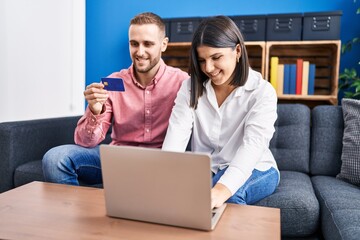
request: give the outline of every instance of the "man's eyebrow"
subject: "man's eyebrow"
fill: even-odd
[[[150,40],[146,40],[141,42],[139,42],[135,40],[129,40],[130,43],[146,43],[155,44],[155,41]]]
[[[146,40],[143,42],[148,43],[155,44],[155,41],[150,40]]]

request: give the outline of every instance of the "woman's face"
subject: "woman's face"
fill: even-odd
[[[204,45],[197,47],[198,59],[199,64],[201,69],[211,80],[213,84],[219,86],[219,85],[228,84],[232,79],[237,62],[237,60],[241,55],[240,45],[238,44],[234,49],[230,48],[217,48],[211,47]]]

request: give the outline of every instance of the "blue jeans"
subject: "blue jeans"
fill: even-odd
[[[102,176],[100,160],[99,146],[92,148],[87,148],[72,144],[68,145],[62,145],[51,149],[43,156],[42,164],[45,181],[49,182],[73,185],[79,185],[79,181],[86,185],[102,184]]]
[[[229,203],[233,203],[247,205],[245,204],[251,205],[272,194],[275,190],[278,184],[279,180],[279,174],[277,170],[273,167],[265,171],[261,171],[254,169],[251,176],[237,192],[225,202]],[[223,175],[227,168],[226,168],[217,172],[213,177],[213,186],[215,185],[222,175]]]

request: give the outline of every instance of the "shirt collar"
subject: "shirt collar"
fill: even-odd
[[[240,87],[235,90],[235,96],[241,96],[241,94],[245,91],[252,91],[256,89],[260,83],[260,81],[262,78],[261,74],[255,71],[250,68],[249,71],[248,78],[244,86]]]
[[[155,86],[161,80],[163,75],[164,75],[166,69],[166,65],[162,58],[161,60],[160,58],[160,66],[157,72],[152,80],[152,84],[148,85],[150,86],[153,85]],[[136,79],[134,72],[134,67],[132,63],[131,66],[130,65],[129,70],[133,83],[137,86],[143,89],[144,89],[144,85],[143,87]]]

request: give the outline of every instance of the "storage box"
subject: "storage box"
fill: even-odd
[[[165,32],[166,38],[167,36],[170,40],[171,34],[170,27],[171,23],[171,19],[163,19],[163,20],[165,24]]]
[[[244,37],[245,41],[265,41],[266,33],[266,15],[245,15],[243,16],[234,16],[230,17],[237,25]]]
[[[333,12],[318,12],[304,13],[303,22],[303,40],[336,40],[340,39],[340,27],[342,11],[335,11]]]
[[[201,18],[173,18],[172,20],[171,18],[170,42],[190,42],[192,41],[192,37],[195,31],[199,25]]]
[[[293,13],[291,14],[271,14],[267,16],[267,22],[266,41],[300,41],[302,32],[302,13]]]

